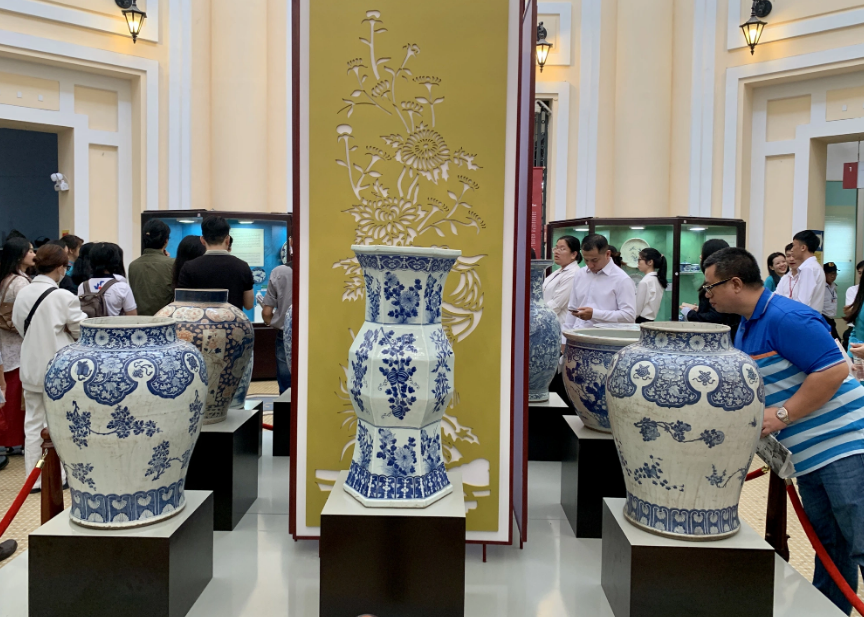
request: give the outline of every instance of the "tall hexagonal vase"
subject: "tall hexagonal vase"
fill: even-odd
[[[367,507],[423,508],[452,492],[443,461],[441,443],[441,421],[454,389],[454,359],[452,347],[441,325],[441,307],[443,287],[450,270],[461,252],[443,249],[377,246],[352,246],[364,274],[366,293],[365,321],[349,351],[349,383],[351,399],[357,418],[356,444],[345,489]]]
[[[547,305],[543,296],[543,282],[546,270],[553,265],[553,260],[531,260],[531,297],[529,311],[529,402],[540,402],[549,400],[549,386],[557,371],[560,352],[561,329],[556,315]]]

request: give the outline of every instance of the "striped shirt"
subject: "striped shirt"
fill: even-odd
[[[750,319],[742,319],[736,338],[736,346],[755,360],[765,383],[765,407],[780,407],[794,395],[809,374],[827,369],[846,360],[830,334],[830,329],[819,314],[802,304],[764,290]],[[847,377],[830,400],[820,408],[797,420],[779,432],[777,437],[792,453],[796,476],[807,474],[844,457],[864,452],[864,388],[854,379]]]

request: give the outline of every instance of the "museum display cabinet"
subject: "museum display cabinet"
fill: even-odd
[[[678,321],[680,303],[698,304],[698,291],[704,280],[700,268],[700,254],[703,243],[710,239],[724,239],[732,246],[744,248],[746,237],[746,223],[739,219],[703,218],[695,217],[633,218],[594,218],[590,217],[552,222],[546,225],[545,248],[546,257],[551,259],[553,246],[564,235],[573,235],[581,241],[587,235],[597,233],[605,236],[610,244],[619,250],[623,261],[622,268],[637,284],[643,275],[637,268],[639,250],[652,246],[667,258],[667,278],[669,282],[656,321]]]
[[[141,228],[151,219],[158,218],[167,224],[171,231],[167,251],[172,257],[176,256],[178,245],[186,235],[200,235],[202,218],[212,214],[224,217],[230,225],[233,241],[231,253],[248,263],[253,274],[256,303],[253,309],[244,311],[253,325],[255,331],[253,380],[276,379],[275,343],[276,331],[263,323],[262,308],[256,299],[266,294],[271,271],[277,266],[290,261],[288,242],[292,229],[292,214],[227,211],[187,210],[150,210],[142,213]]]

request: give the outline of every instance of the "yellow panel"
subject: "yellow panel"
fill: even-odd
[[[764,218],[763,241],[763,252],[765,257],[776,251],[783,252],[786,245],[791,242],[793,233],[791,219],[793,199],[795,156],[791,154],[766,158],[765,173]],[[760,268],[764,268],[764,259],[760,259]]]
[[[47,110],[59,110],[59,82],[37,78],[29,76],[10,73],[0,73],[0,104],[19,106]]]
[[[88,115],[88,127],[93,130],[117,132],[118,128],[118,93],[113,91],[97,89],[76,85],[74,89],[75,107],[75,114]]]
[[[794,139],[797,126],[811,123],[811,98],[809,94],[805,96],[786,99],[769,100],[767,106],[767,120],[766,141],[781,141]]]
[[[804,19],[839,11],[860,7],[864,4],[859,0],[775,0],[772,4],[772,12],[763,20],[771,24],[782,23],[795,20]],[[739,0],[741,4],[741,23],[750,18],[752,7],[752,0]]]
[[[121,9],[117,6],[113,0],[46,0],[49,3],[96,13],[114,16],[122,16]],[[147,0],[138,0],[137,3],[138,8],[146,12]]]
[[[828,91],[826,103],[826,121],[830,121],[857,118],[864,116],[864,86],[859,87]]]
[[[99,242],[118,242],[118,211],[119,207],[118,180],[118,151],[116,147],[91,144],[89,148],[89,200],[90,236],[86,241]]]
[[[310,308],[308,334],[308,395],[306,476],[298,479],[306,496],[305,525],[317,526],[335,471],[349,468],[356,425],[350,400],[347,361],[352,334],[364,324],[364,280],[349,245],[356,243],[449,247],[463,251],[444,289],[444,327],[455,343],[455,395],[442,424],[442,442],[447,468],[467,465],[479,483],[471,491],[490,491],[489,496],[469,496],[468,530],[497,532],[500,486],[501,406],[501,377],[505,178],[514,172],[505,168],[509,0],[408,2],[384,0],[369,6],[337,0],[312,0],[310,32],[327,32],[327,36],[311,36],[309,103],[309,218]]]

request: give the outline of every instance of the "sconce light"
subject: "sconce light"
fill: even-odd
[[[121,8],[134,43],[136,42],[147,16],[146,13],[138,8],[135,0],[115,0],[116,5]]]
[[[543,26],[543,22],[540,22],[537,29],[537,36],[536,49],[537,61],[540,68],[540,72],[542,73],[550,50],[553,44],[546,41],[547,31]]]
[[[740,26],[744,34],[746,44],[751,48],[751,55],[755,54],[755,48],[761,37],[763,30],[767,23],[760,20],[770,14],[772,7],[770,0],[754,0],[752,6],[751,16],[749,20]]]

